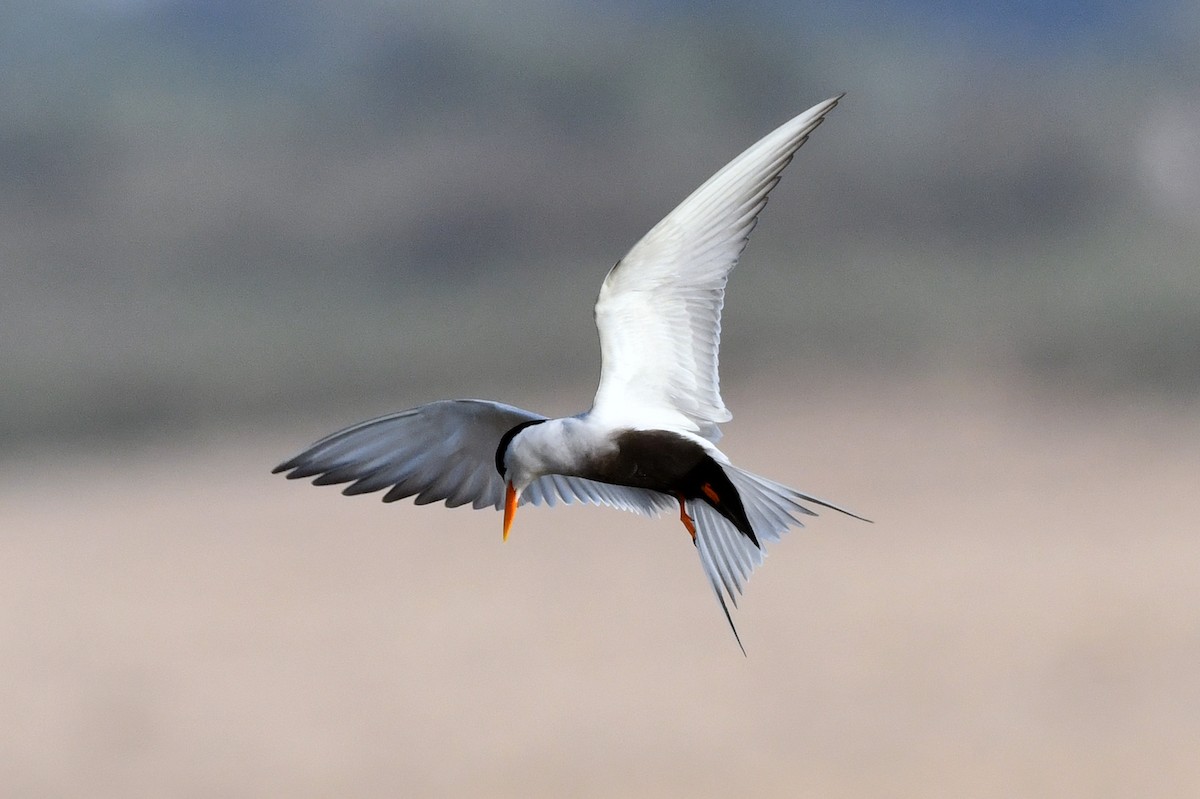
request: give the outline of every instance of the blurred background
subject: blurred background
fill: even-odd
[[[4,81],[0,89],[0,324],[5,376],[0,412],[6,450],[42,441],[137,435],[284,413],[365,396],[418,398],[446,388],[479,393],[512,376],[537,383],[593,380],[596,340],[585,319],[602,275],[647,228],[724,162],[777,124],[833,93],[849,93],[818,142],[785,177],[728,301],[725,379],[769,368],[778,358],[861,367],[1003,367],[1086,391],[1193,394],[1200,386],[1200,12],[1189,3],[1020,3],[994,8],[932,2],[712,4],[702,12],[675,2],[525,3],[503,7],[455,3],[82,1],[9,5],[1,27]]]
[[[686,4],[669,0],[506,3],[260,0],[77,0],[7,4],[0,12],[0,514],[3,566],[0,783],[10,795],[709,795],[1193,795],[1200,787],[1200,626],[1196,488],[1200,455],[1200,7],[1181,0],[963,4],[916,0]],[[751,658],[738,655],[676,526],[581,509],[525,513],[505,550],[492,515],[382,505],[270,479],[267,470],[311,440],[358,419],[445,396],[487,396],[555,414],[586,408],[599,366],[590,310],[605,270],[696,185],[776,124],[841,91],[848,94],[787,170],[729,288],[722,355],[729,452],[746,466],[875,517],[874,528],[822,517],[757,575],[739,619]]]

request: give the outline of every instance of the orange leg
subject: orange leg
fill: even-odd
[[[676,496],[678,500],[680,509],[680,520],[683,524],[691,536],[694,543],[696,538],[696,529],[693,521],[686,511],[685,504],[685,498],[681,493],[677,493]]]

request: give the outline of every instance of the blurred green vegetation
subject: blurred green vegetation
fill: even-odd
[[[1200,17],[1179,6],[1151,3],[1141,8],[1137,30],[1090,25],[1025,33],[992,19],[940,18],[919,5],[717,5],[700,15],[681,3],[523,3],[495,7],[456,3],[176,2],[16,3],[0,13],[0,68],[0,432],[9,449],[50,439],[151,434],[386,396],[399,408],[444,394],[495,395],[518,403],[531,387],[564,380],[585,388],[599,367],[589,309],[604,272],[652,224],[724,162],[782,120],[841,90],[849,95],[785,175],[733,281],[727,306],[724,375],[833,363],[855,368],[1008,368],[1091,392],[1155,392],[1195,398],[1200,386]]]

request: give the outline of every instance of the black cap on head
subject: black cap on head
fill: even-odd
[[[542,419],[536,419],[523,422],[515,426],[506,432],[501,438],[496,451],[495,460],[497,472],[503,477],[505,472],[504,465],[504,456],[514,437],[524,429],[530,426],[542,423],[548,420]]]

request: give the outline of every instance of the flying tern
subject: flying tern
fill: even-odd
[[[581,502],[604,505],[649,516],[677,509],[737,642],[742,645],[725,600],[735,603],[752,571],[763,562],[765,544],[777,541],[790,526],[804,526],[798,517],[817,515],[806,505],[817,505],[861,518],[843,508],[739,468],[717,447],[721,424],[733,418],[720,396],[718,369],[720,321],[726,283],[773,188],[798,149],[838,103],[842,95],[824,101],[777,128],[726,165],[652,228],[605,276],[594,310],[603,363],[592,409],[572,417],[552,418],[498,402],[470,398],[439,401],[360,423],[323,438],[273,470],[292,479],[314,477],[315,485],[344,484],[346,496],[385,490],[384,503],[415,496],[417,505],[441,501],[450,507],[503,508],[503,536],[506,541],[519,505]]]

